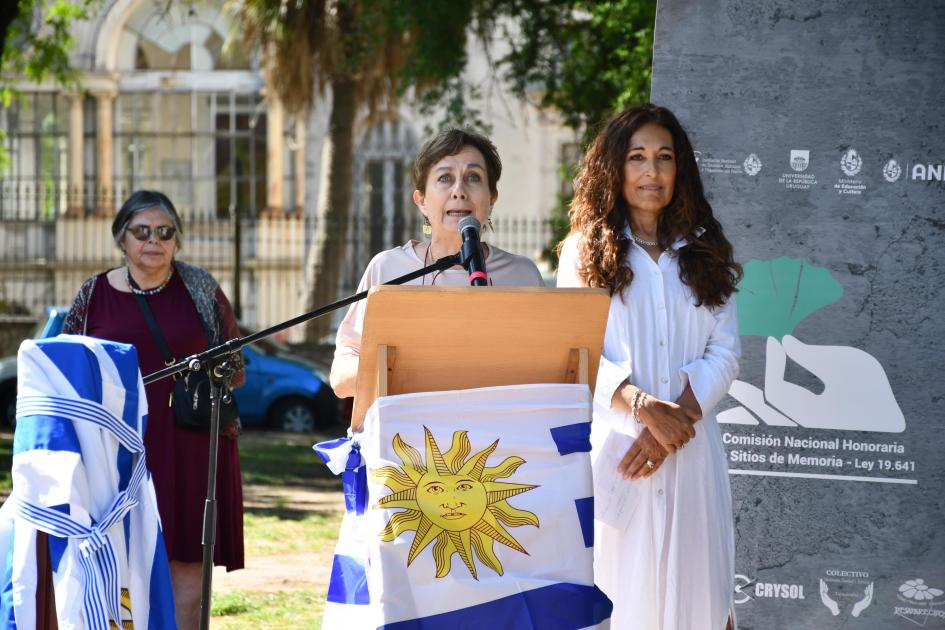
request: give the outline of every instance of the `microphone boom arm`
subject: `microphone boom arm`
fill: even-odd
[[[193,355],[167,367],[143,377],[144,385],[184,371],[197,369],[205,363],[222,356],[234,353],[246,345],[286,329],[324,315],[367,297],[369,291],[362,291],[346,297],[252,334],[240,338],[228,340],[203,352]],[[430,265],[383,283],[387,285],[400,285],[435,271],[441,271],[463,263],[459,253],[440,258]]]

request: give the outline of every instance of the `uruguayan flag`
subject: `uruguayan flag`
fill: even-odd
[[[359,440],[320,445],[315,450],[347,475],[345,486],[348,507],[334,561],[323,628],[448,629],[468,628],[565,630],[606,627],[612,605],[593,584],[593,502],[589,449],[591,398],[587,387],[579,385],[527,385],[400,395],[380,398],[369,412]],[[358,479],[365,480],[368,497],[357,496]]]
[[[147,404],[134,346],[78,336],[65,336],[22,343],[18,357],[18,393],[12,474],[13,492],[0,511],[0,623],[6,628],[32,629],[36,627],[36,550],[38,530],[47,532],[59,628],[101,630],[117,627],[151,629],[176,628],[173,596],[154,489],[146,464],[142,439],[147,415]]]

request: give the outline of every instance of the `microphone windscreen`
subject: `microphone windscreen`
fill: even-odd
[[[477,235],[480,231],[482,226],[478,219],[474,215],[469,215],[460,220],[458,225],[458,229],[461,234],[467,229],[471,228],[475,229]]]

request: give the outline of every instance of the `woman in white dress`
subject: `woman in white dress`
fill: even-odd
[[[455,128],[443,131],[424,145],[415,159],[413,174],[415,187],[413,200],[423,217],[426,240],[410,240],[403,245],[377,254],[368,264],[358,288],[359,292],[430,264],[442,257],[456,253],[463,243],[457,224],[467,216],[475,216],[483,226],[489,225],[498,194],[497,186],[502,167],[496,148],[488,138],[474,132]],[[359,301],[351,305],[337,332],[336,348],[330,376],[331,386],[338,397],[354,396],[363,324],[365,301]],[[540,272],[531,260],[484,243],[482,247],[489,284],[499,286],[545,286]],[[461,267],[458,266],[411,281],[407,284],[469,286],[469,274]]]
[[[665,108],[645,104],[622,112],[608,122],[587,151],[571,211],[571,233],[561,246],[558,286],[607,287],[612,298],[594,404],[592,458],[619,447],[617,470],[601,471],[601,477],[614,474],[617,491],[626,494],[622,518],[597,519],[595,535],[595,580],[615,605],[611,624],[618,630],[722,630],[733,625],[734,544],[731,500],[725,453],[713,409],[737,374],[740,350],[734,292],[742,271],[704,193],[691,143],[674,115]]]

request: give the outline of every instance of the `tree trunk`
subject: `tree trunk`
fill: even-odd
[[[304,310],[309,311],[338,299],[338,290],[341,271],[346,258],[348,229],[351,212],[353,180],[353,129],[358,106],[356,94],[356,80],[346,77],[336,77],[331,81],[332,95],[332,108],[329,124],[329,134],[322,164],[328,168],[327,190],[320,190],[316,217],[315,232],[306,267],[306,292]],[[304,336],[307,341],[323,341],[330,332],[331,316],[327,315],[310,321],[305,325]]]

